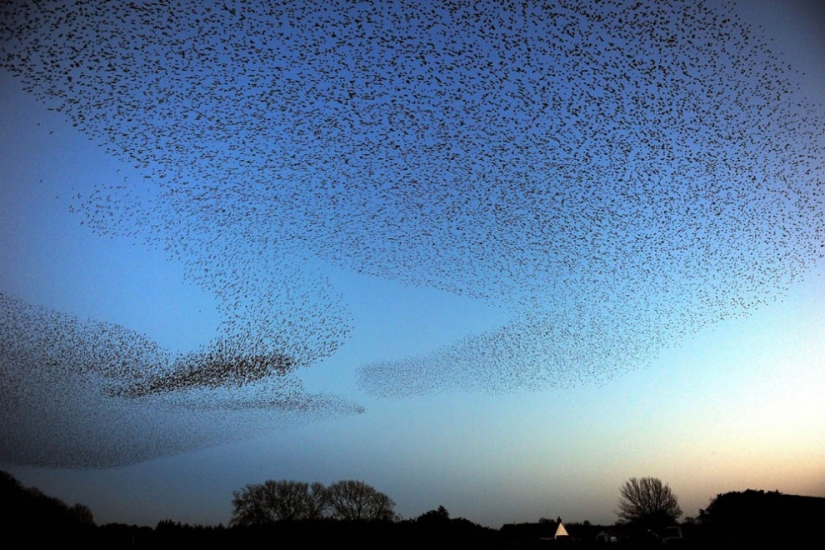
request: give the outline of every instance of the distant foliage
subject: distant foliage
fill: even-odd
[[[682,515],[682,511],[678,504],[677,497],[671,490],[668,484],[664,484],[659,478],[645,477],[640,479],[634,478],[629,479],[621,488],[619,506],[617,513],[620,520],[626,522],[649,528],[658,528],[675,523],[677,518]]]
[[[93,514],[91,510],[88,506],[78,503],[69,509],[69,514],[79,523],[86,525],[95,525]]]
[[[92,512],[86,505],[80,504],[70,506],[60,499],[45,494],[37,488],[24,486],[8,472],[0,470],[0,531],[6,539],[16,535],[24,536],[30,542],[38,541],[42,542],[53,541],[88,541],[95,524]]]
[[[424,523],[445,523],[450,521],[450,515],[448,510],[443,506],[439,506],[438,509],[431,510],[420,515],[416,521]]]
[[[327,506],[327,489],[320,483],[307,484],[309,483],[284,480],[277,481],[269,480],[261,484],[248,484],[241,490],[233,493],[233,516],[230,525],[258,525],[281,521],[308,520],[321,518]]]
[[[346,480],[332,484],[328,489],[328,499],[332,517],[344,520],[392,520],[397,519],[394,510],[395,502],[385,494],[380,492],[363,482],[352,480]]]
[[[270,480],[260,484],[249,484],[239,491],[233,492],[233,513],[230,525],[235,526],[265,525],[280,521],[292,521],[315,520],[325,518],[344,520],[396,520],[393,500],[364,482],[351,480],[339,481],[327,487],[320,483],[308,483],[284,480],[276,481]]]
[[[821,538],[821,530],[825,516],[825,498],[782,494],[778,491],[747,490],[743,492],[730,492],[714,497],[706,509],[700,510],[699,521],[714,539],[726,542],[773,542],[787,544],[794,541],[809,541]]]

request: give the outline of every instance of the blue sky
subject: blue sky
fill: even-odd
[[[211,101],[231,101],[229,110],[204,113],[210,102],[197,96],[168,99],[169,115],[131,104],[140,95],[179,89],[162,81],[136,82],[136,94],[103,92],[126,116],[87,105],[49,112],[48,84],[67,85],[59,77],[35,78],[24,92],[28,64],[0,72],[2,143],[0,147],[0,241],[6,261],[0,265],[0,289],[13,303],[6,327],[30,326],[23,302],[47,309],[65,331],[74,318],[90,322],[79,332],[99,338],[96,321],[124,327],[130,343],[141,335],[182,358],[217,338],[245,343],[260,334],[266,353],[283,346],[315,358],[292,374],[243,385],[203,386],[119,401],[105,397],[108,383],[135,388],[107,370],[87,395],[68,360],[66,382],[31,358],[57,352],[35,329],[23,356],[35,366],[24,374],[12,353],[4,357],[5,383],[17,399],[5,412],[2,465],[23,481],[71,502],[89,504],[98,520],[153,524],[162,518],[205,523],[228,522],[232,490],[270,478],[328,482],[359,478],[390,495],[405,518],[444,505],[455,515],[492,526],[547,517],[612,523],[620,485],[629,477],[656,476],[671,484],[686,515],[695,515],[716,493],[753,488],[825,496],[823,320],[822,205],[822,142],[804,132],[822,126],[822,14],[803,1],[783,8],[761,1],[730,13],[740,27],[760,25],[748,59],[732,44],[732,68],[792,66],[800,72],[779,72],[778,113],[792,117],[796,101],[814,105],[806,123],[769,114],[762,121],[726,102],[719,108],[756,137],[717,142],[711,130],[736,128],[720,119],[701,127],[693,145],[690,113],[677,116],[686,127],[638,121],[635,144],[617,121],[644,118],[644,108],[602,124],[570,111],[577,108],[603,115],[624,101],[575,101],[517,112],[517,83],[534,91],[550,61],[513,63],[525,51],[501,49],[509,38],[529,44],[541,27],[532,13],[512,33],[479,23],[454,34],[498,67],[487,73],[473,65],[450,70],[446,29],[469,15],[425,14],[409,28],[436,21],[431,34],[413,34],[426,59],[412,63],[414,84],[377,64],[387,52],[371,37],[352,50],[287,34],[278,110],[255,132],[258,108],[220,82]],[[216,56],[211,77],[253,85],[228,50]],[[728,101],[752,84],[696,64]],[[577,98],[578,88],[607,94],[608,88],[581,76],[572,87],[558,83],[543,99]],[[335,18],[367,9],[349,7],[327,15],[295,5],[340,32],[356,32]],[[659,156],[656,142],[679,154],[696,148],[696,165]],[[380,13],[372,37],[403,35]],[[294,396],[313,406],[306,414],[276,404]],[[175,365],[149,362],[144,365],[160,381]],[[553,60],[575,59],[574,43],[561,43]],[[670,81],[663,98],[696,98]],[[724,203],[719,220],[709,198],[690,198],[697,190]],[[328,118],[316,128],[301,117],[320,113]],[[328,47],[334,60],[303,54]],[[488,100],[471,95],[498,82]],[[781,61],[769,65],[764,38]],[[652,200],[640,208],[627,190]],[[91,71],[103,83],[111,74],[101,67]],[[505,21],[508,10],[480,12]],[[89,89],[66,87],[85,101]],[[604,53],[578,34],[585,50]],[[624,46],[637,55],[647,50],[632,42]],[[372,103],[370,93],[398,101]],[[393,84],[369,84],[370,74]],[[326,81],[316,69],[337,71]],[[109,127],[135,133],[119,138]],[[213,118],[201,126],[194,113]],[[352,89],[333,88],[351,78]],[[661,206],[674,199],[675,214]]]

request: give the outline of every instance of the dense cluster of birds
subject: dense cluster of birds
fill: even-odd
[[[342,298],[323,275],[325,265],[485,300],[512,312],[512,323],[417,357],[391,359],[359,368],[359,382],[371,395],[402,396],[461,388],[497,392],[600,381],[648,362],[663,348],[719,320],[744,315],[780,296],[824,255],[822,108],[801,95],[795,71],[773,52],[759,32],[737,18],[733,4],[658,0],[582,2],[332,0],[327,2],[185,1],[177,2],[41,1],[4,3],[0,15],[0,63],[30,93],[122,160],[146,174],[140,182],[117,182],[77,201],[87,224],[100,235],[128,236],[162,248],[185,264],[189,278],[219,298],[223,323],[219,337],[200,351],[173,358],[136,333],[101,325],[82,326],[55,312],[38,312],[4,297],[15,339],[3,334],[3,383],[21,398],[4,402],[3,438],[28,451],[22,459],[7,444],[1,458],[43,463],[47,438],[64,436],[45,424],[51,377],[94,378],[102,396],[101,414],[116,416],[148,399],[215,410],[261,403],[244,397],[249,386],[293,380],[289,374],[335,353],[352,327]],[[80,390],[66,392],[65,405],[76,415],[75,431],[105,424],[89,418]],[[292,411],[317,402],[289,385],[269,406]],[[75,459],[65,452],[50,460],[66,464],[99,463],[92,458]],[[94,351],[99,337],[121,354],[114,358]],[[330,411],[351,411],[355,405],[327,399]],[[43,429],[37,445],[16,441]],[[39,322],[48,323],[55,337],[44,337]],[[214,427],[198,424],[210,438]]]
[[[0,387],[4,391],[0,403],[0,462],[57,467],[106,467],[131,463],[267,433],[275,427],[292,425],[312,419],[364,412],[361,406],[333,395],[307,393],[301,381],[289,371],[289,361],[285,356],[281,370],[264,378],[257,370],[270,359],[258,361],[247,356],[236,359],[234,349],[213,349],[190,358],[176,356],[143,335],[113,323],[83,320],[42,306],[35,306],[0,292]]]

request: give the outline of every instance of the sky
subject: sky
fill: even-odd
[[[548,517],[613,524],[620,486],[631,477],[657,476],[672,487],[686,516],[696,516],[715,494],[751,488],[825,497],[825,294],[823,161],[825,14],[815,1],[605,4],[601,6],[446,2],[433,9],[419,2],[243,3],[185,2],[175,11],[148,4],[41,2],[41,10],[16,1],[3,8],[0,72],[0,390],[0,468],[56,497],[90,506],[97,521],[153,525],[161,519],[210,524],[230,521],[232,491],[270,479],[331,482],[357,478],[390,495],[403,518],[439,507],[490,527]]]

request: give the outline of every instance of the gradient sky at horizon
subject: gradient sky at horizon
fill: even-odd
[[[403,517],[412,517],[443,504],[451,513],[489,526],[561,516],[565,520],[613,523],[620,484],[630,477],[655,476],[670,484],[687,516],[695,516],[716,493],[753,488],[825,497],[825,266],[821,258],[774,301],[667,343],[644,366],[562,387],[518,388],[500,393],[450,386],[422,396],[383,398],[358,385],[359,368],[376,362],[422,356],[449,347],[459,340],[499,329],[520,315],[503,300],[482,300],[355,271],[319,260],[317,266],[343,300],[352,319],[352,329],[339,351],[297,374],[309,391],[342,396],[366,408],[364,413],[274,425],[271,430],[244,441],[229,441],[189,452],[103,469],[62,469],[0,464],[23,482],[68,501],[89,504],[98,522],[153,524],[162,519],[213,524],[230,520],[232,490],[269,479],[331,482],[359,478],[391,496]],[[117,324],[146,335],[174,352],[188,352],[214,337],[221,321],[217,298],[188,278],[185,262],[128,236],[100,236],[89,229],[81,212],[69,212],[75,198],[120,181],[141,181],[145,173],[110,155],[98,143],[27,93],[7,70],[0,73],[0,244],[5,261],[0,263],[0,293],[77,317]],[[772,39],[771,48],[804,74],[802,92],[821,108],[825,93],[825,17],[815,1],[779,5],[763,0],[738,7],[736,14]]]

